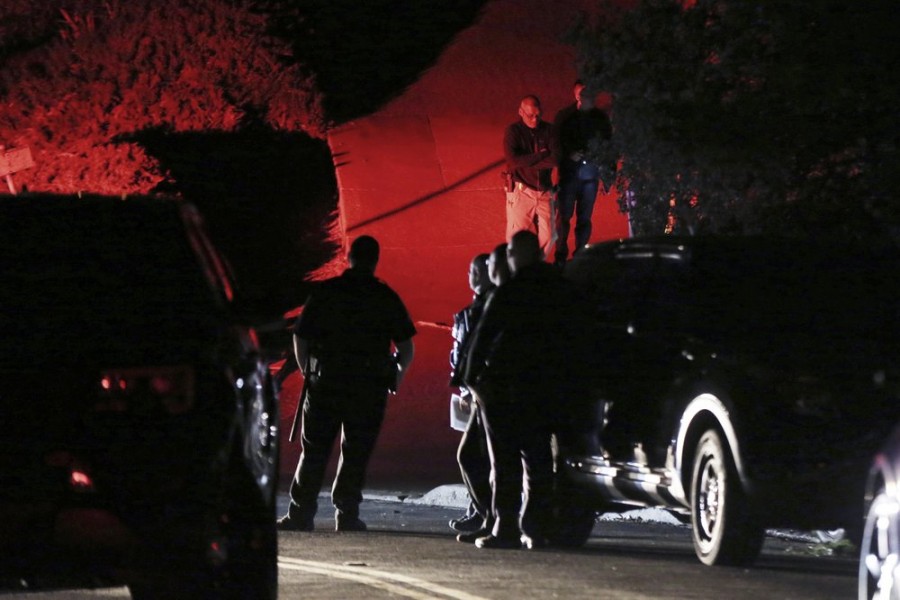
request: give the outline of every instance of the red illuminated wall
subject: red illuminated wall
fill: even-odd
[[[399,397],[393,398],[371,472],[370,485],[458,483],[455,449],[460,436],[448,427],[448,361],[451,315],[471,300],[466,275],[468,263],[475,254],[489,251],[503,240],[505,229],[504,196],[501,186],[503,129],[516,118],[519,98],[532,92],[542,98],[546,120],[572,101],[572,84],[576,76],[572,49],[557,40],[580,10],[596,10],[597,2],[548,2],[544,0],[500,0],[488,3],[481,19],[458,36],[438,62],[401,96],[373,114],[341,126],[329,134],[340,193],[340,219],[345,243],[362,234],[374,235],[382,244],[382,256],[377,275],[394,287],[407,304],[419,330],[416,359]],[[600,196],[595,210],[593,241],[627,236],[627,224],[612,194]],[[298,448],[292,447],[284,467],[292,470]]]

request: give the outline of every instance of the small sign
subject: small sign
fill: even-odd
[[[0,152],[0,177],[8,175],[33,167],[34,163],[29,146],[22,148],[14,148]]]

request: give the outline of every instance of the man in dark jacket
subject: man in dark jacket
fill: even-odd
[[[569,321],[576,296],[558,270],[543,261],[538,239],[532,232],[520,231],[509,242],[507,253],[512,278],[496,289],[489,300],[475,333],[469,353],[466,384],[474,389],[482,406],[491,459],[492,504],[493,528],[474,539],[478,548],[532,548],[542,546],[548,532],[553,484],[553,463],[551,440],[561,396],[569,378],[568,353],[577,320]]]
[[[494,287],[489,277],[487,265],[489,254],[485,253],[476,256],[470,263],[468,274],[470,287],[474,293],[472,302],[454,316],[453,343],[450,355],[451,376],[450,385],[459,387],[461,398],[469,404],[470,415],[458,448],[457,456],[463,481],[470,496],[470,505],[465,515],[449,522],[450,527],[460,533],[472,532],[481,528],[489,515],[491,494],[489,481],[490,465],[482,417],[479,413],[475,397],[463,382],[463,373],[473,332],[482,314],[489,293]]]
[[[289,513],[277,522],[281,530],[312,531],[318,506],[317,500],[334,440],[342,432],[341,457],[332,490],[336,531],[364,531],[367,525],[358,518],[367,465],[383,420],[388,389],[396,390],[413,359],[415,328],[403,303],[392,289],[373,275],[380,255],[378,242],[370,236],[361,236],[352,243],[348,255],[349,269],[339,276],[325,281],[312,293],[294,327],[294,347],[296,359],[309,384],[304,402],[301,436],[303,449],[291,487]],[[396,348],[396,360],[391,360],[391,343]]]
[[[536,233],[545,257],[550,257],[555,240],[556,210],[553,195],[552,171],[557,165],[559,157],[559,145],[553,126],[541,120],[542,111],[540,101],[536,96],[528,95],[521,100],[518,111],[520,119],[506,128],[504,138],[504,154],[511,179],[512,189],[507,189],[506,200],[507,229],[506,236],[508,242],[517,231],[524,230]]]
[[[605,112],[595,105],[595,94],[579,81],[574,84],[575,104],[561,111],[555,120],[560,145],[559,182],[557,231],[558,237],[555,250],[555,262],[562,265],[568,258],[568,241],[571,218],[575,216],[575,253],[589,243],[592,230],[592,214],[601,181],[607,187],[613,183],[611,179],[615,172],[615,162],[599,163],[591,157],[590,152],[600,150],[599,145],[608,142],[612,134],[610,119]]]

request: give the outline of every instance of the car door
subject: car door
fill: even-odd
[[[602,324],[597,354],[602,357],[598,370],[602,375],[606,406],[606,426],[602,433],[602,444],[614,462],[663,466],[666,458],[665,440],[668,432],[663,429],[662,410],[665,394],[677,372],[677,364],[682,362],[679,323],[682,319],[679,290],[685,279],[683,272],[686,258],[683,252],[667,252],[665,248],[643,244],[620,247],[614,254],[614,264],[597,268],[592,292],[597,311],[597,318]]]

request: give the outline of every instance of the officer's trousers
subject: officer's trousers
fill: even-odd
[[[462,478],[478,515],[487,522],[490,518],[492,492],[490,482],[490,475],[491,467],[484,424],[484,418],[481,413],[480,402],[473,403],[471,416],[459,444],[457,456]]]
[[[521,533],[538,538],[546,535],[549,524],[553,489],[553,460],[551,443],[552,425],[539,408],[539,400],[531,398],[515,397],[508,393],[501,393],[496,396],[489,395],[484,398],[483,412],[491,462],[492,510],[494,521],[493,536],[506,539],[517,539]]]
[[[332,488],[332,501],[338,515],[354,518],[358,517],[367,466],[378,436],[384,415],[386,403],[386,389],[376,384],[331,387],[324,385],[313,386],[308,392],[303,405],[301,438],[302,451],[290,490],[291,502],[289,514],[301,522],[312,519],[318,508],[317,500],[335,439],[341,433],[340,458]]]

